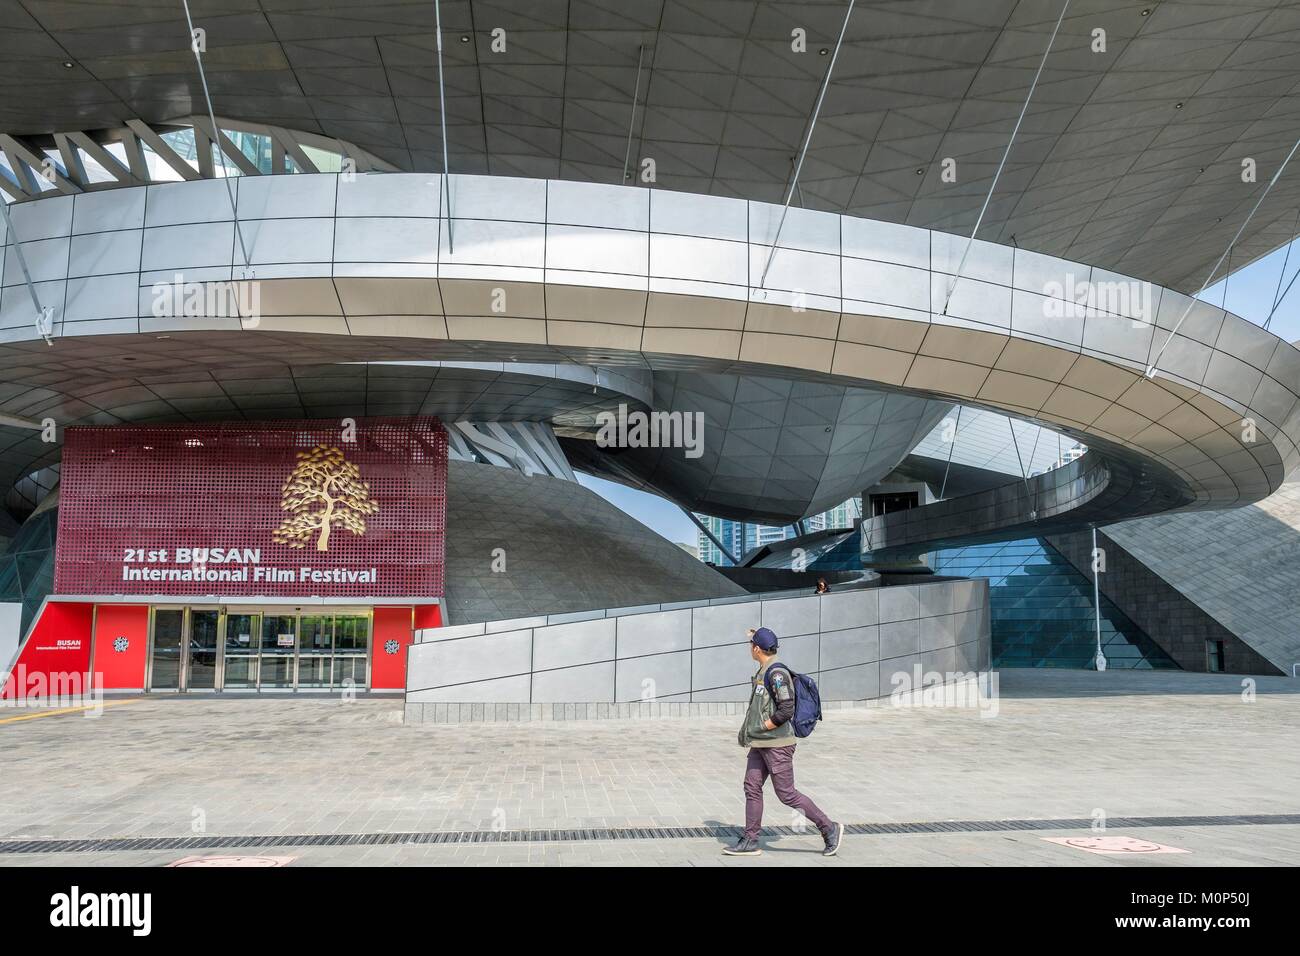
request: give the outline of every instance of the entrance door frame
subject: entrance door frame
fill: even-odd
[[[193,611],[216,611],[218,615],[217,625],[218,637],[216,672],[214,679],[215,688],[200,688],[201,691],[210,691],[222,686],[224,658],[223,647],[225,618],[224,609],[218,604],[210,602],[201,602],[193,604],[173,605],[149,605],[146,659],[145,688],[150,693],[189,693],[191,645],[193,634]],[[178,664],[178,686],[174,688],[153,688],[154,651],[157,615],[158,611],[178,611],[182,614],[181,623],[180,652]]]
[[[146,655],[145,690],[149,693],[190,693],[189,680],[193,611],[216,611],[218,615],[217,628],[217,657],[214,687],[197,689],[201,693],[225,693],[225,669],[227,621],[231,614],[257,614],[260,629],[266,616],[292,616],[295,621],[295,640],[293,654],[293,679],[291,687],[263,689],[262,680],[260,633],[256,637],[259,654],[258,674],[255,688],[236,688],[229,693],[332,693],[342,688],[332,682],[337,670],[332,663],[337,650],[331,645],[331,686],[325,687],[299,688],[299,662],[301,638],[301,617],[306,616],[343,616],[364,617],[366,621],[366,643],[362,656],[365,663],[365,682],[354,689],[368,691],[372,681],[372,658],[374,635],[374,607],[346,605],[317,605],[301,606],[251,603],[223,604],[209,601],[181,604],[149,604],[148,637]],[[153,672],[156,619],[158,611],[178,611],[182,614],[181,631],[181,648],[177,688],[153,688]]]

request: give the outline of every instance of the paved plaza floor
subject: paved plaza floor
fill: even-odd
[[[997,709],[877,706],[834,711],[797,753],[797,784],[836,819],[857,826],[837,859],[822,859],[818,835],[788,832],[794,821],[768,788],[766,823],[779,827],[759,859],[729,859],[719,854],[729,828],[742,821],[744,752],[735,744],[736,717],[403,726],[397,700],[150,698],[116,701],[98,717],[0,708],[0,865],[164,865],[189,856],[291,856],[293,865],[465,864],[830,865],[960,865],[1191,866],[1300,864],[1300,681],[1259,678],[1245,694],[1241,678],[1220,675],[1001,671]],[[1134,852],[1100,855],[1049,838],[1127,837]],[[107,849],[102,841],[162,839],[165,845]],[[1188,852],[1147,854],[1142,840]]]

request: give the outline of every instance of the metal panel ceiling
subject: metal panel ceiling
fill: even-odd
[[[1300,3],[1244,0],[1073,0],[980,235],[1185,289],[1197,289],[1300,131]],[[621,183],[631,134],[631,156],[655,158],[658,188],[780,201],[826,69],[846,4],[744,0],[446,0],[448,128],[452,170]],[[806,161],[795,204],[959,232],[971,228],[1060,7],[1059,0],[894,0],[858,3]],[[347,139],[406,170],[439,170],[442,162],[431,0],[206,0],[195,5],[196,23],[208,31],[206,66],[219,113]],[[119,126],[131,117],[158,123],[204,110],[179,0],[0,0],[0,131],[23,135]],[[1236,269],[1293,237],[1300,197],[1300,170],[1278,184],[1230,260]],[[790,51],[794,27],[807,29],[808,53]],[[1240,181],[1244,157],[1258,161],[1258,183]],[[939,179],[944,157],[957,160],[957,183]],[[491,30],[506,29],[506,52],[491,52]],[[1090,50],[1095,28],[1107,30],[1106,53]]]

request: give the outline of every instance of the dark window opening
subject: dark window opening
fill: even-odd
[[[870,495],[870,513],[873,517],[917,507],[919,503],[918,492],[907,492],[874,494]]]

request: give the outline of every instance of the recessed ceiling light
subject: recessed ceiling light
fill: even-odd
[[[917,168],[914,173],[919,176],[923,175],[925,169],[921,168]]]
[[[1180,110],[1183,108],[1184,104],[1180,102],[1175,105],[1175,109]]]
[[[1151,12],[1151,8],[1146,8],[1141,11],[1141,17],[1145,17],[1149,16]]]
[[[819,54],[824,56],[829,54],[829,49],[824,47],[819,50]]]
[[[63,64],[64,68],[71,69],[75,67],[73,61],[64,61]]]
[[[459,42],[466,43],[470,42],[470,35],[462,35]]]

